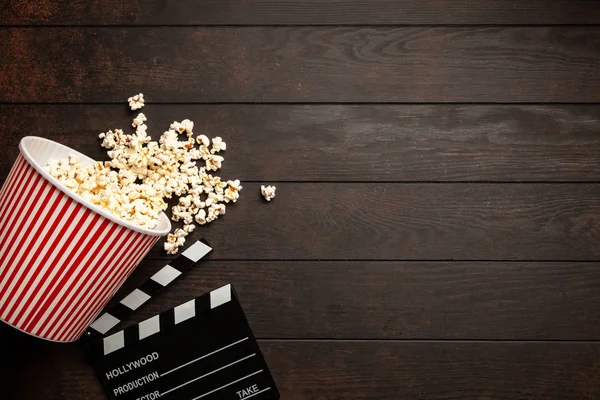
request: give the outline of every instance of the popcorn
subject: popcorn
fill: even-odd
[[[178,246],[182,246],[185,242],[185,238],[187,234],[183,233],[182,234],[183,230],[179,229],[176,229],[175,232],[167,235],[167,241],[173,243],[177,244]]]
[[[187,214],[187,212],[185,208],[180,206],[174,206],[172,209],[172,220],[176,222],[186,218]]]
[[[216,171],[221,168],[224,158],[220,156],[215,155],[211,155],[206,161],[206,170],[211,171]]]
[[[140,140],[144,143],[146,138],[147,138],[147,134],[146,133],[148,126],[142,123],[136,127],[136,133],[138,137],[138,139],[132,139],[134,142],[132,144],[138,143],[138,140]]]
[[[189,196],[181,197],[179,200],[179,205],[185,208],[189,208],[191,206],[193,199],[191,195],[187,195]]]
[[[225,204],[215,203],[209,207],[208,211],[207,222],[211,222],[218,218],[221,215],[225,214],[226,210]]]
[[[193,232],[194,228],[195,230],[195,225],[191,224],[188,224],[183,226],[183,230],[187,232],[188,234],[192,232]]]
[[[187,236],[188,232],[180,228],[177,228],[174,232],[173,234],[179,239],[184,238]]]
[[[195,218],[196,223],[203,225],[207,223],[206,216],[206,212],[204,209],[200,209],[196,215]]]
[[[224,202],[224,197],[222,194],[218,194],[214,192],[212,192],[208,194],[208,199],[212,200],[212,203]]]
[[[188,135],[193,135],[193,131],[194,125],[193,121],[192,121],[188,119],[184,119],[181,123],[181,125],[185,130]]]
[[[164,245],[164,248],[167,252],[167,254],[175,254],[178,252],[178,248],[185,244],[185,236],[187,236],[187,233],[183,234],[179,232],[184,230],[179,229],[172,233],[167,236],[167,240]]]
[[[129,98],[128,99],[129,106],[131,110],[135,110],[140,109],[145,105],[144,100],[143,94],[139,93],[138,95],[133,96]]]
[[[225,204],[220,203],[216,203],[209,207],[209,217],[211,214],[215,216],[215,218],[226,213],[226,208]]]
[[[212,139],[212,145],[211,154],[226,150],[226,144],[222,139],[221,137],[216,137]]]
[[[263,197],[264,197],[266,201],[271,201],[275,196],[276,187],[274,186],[267,186],[261,185],[261,193]]]
[[[206,172],[221,169],[224,158],[214,154],[226,149],[226,144],[220,136],[210,140],[206,135],[193,136],[194,122],[188,119],[173,122],[156,142],[147,133],[146,116],[140,112],[132,121],[135,133],[127,134],[121,129],[110,130],[99,135],[102,147],[106,148],[111,161],[97,162],[86,166],[73,156],[63,160],[51,160],[45,168],[51,175],[88,201],[127,221],[149,229],[156,227],[160,213],[169,207],[165,200],[177,196],[178,202],[171,210],[171,220],[183,222],[183,227],[175,229],[166,239],[163,249],[169,254],[176,254],[185,243],[187,236],[195,230],[195,224],[203,225],[213,221],[226,212],[225,203],[236,202],[242,187],[239,180],[225,181]],[[128,99],[132,111],[144,107],[143,95],[139,94]],[[201,160],[205,166],[199,167],[196,160]]]
[[[237,202],[237,201],[239,197],[239,192],[242,188],[242,187],[239,180],[234,180],[236,181],[227,181],[227,185],[228,185],[227,189],[225,191],[224,196],[225,202],[229,203],[230,202]]]
[[[78,182],[74,179],[67,179],[63,182],[69,189],[73,189],[77,188],[78,184]]]
[[[141,113],[133,120],[132,125],[132,127],[136,128],[137,127],[143,124],[147,120],[146,116],[142,113]]]
[[[164,250],[168,253],[166,254],[172,255],[177,253],[179,248],[177,244],[173,242],[167,241],[164,244]]]
[[[196,140],[197,140],[197,143],[206,147],[207,147],[210,145],[210,141],[208,137],[204,135],[199,135]]]
[[[185,133],[186,129],[185,128],[180,122],[176,121],[174,121],[170,126],[170,128],[179,134],[181,134]]]
[[[45,168],[46,171],[52,176],[56,176],[61,174],[60,166],[58,161],[54,160],[51,160]]]

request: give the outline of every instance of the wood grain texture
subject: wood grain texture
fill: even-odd
[[[395,399],[533,400],[563,399],[596,400],[600,395],[600,343],[512,343],[402,342],[260,341],[261,347],[284,399],[298,400]],[[78,344],[62,345],[39,341],[13,332],[1,333],[6,327],[0,326],[2,355],[3,400],[101,400],[105,398],[101,388],[90,367],[84,363],[81,349]]]
[[[309,342],[305,343],[264,343],[263,348],[280,388],[282,398],[294,400],[309,399],[335,400],[350,399],[430,399],[434,400],[461,399],[467,400],[494,399],[596,399],[600,394],[600,364],[597,357],[598,344],[464,343],[355,343]]]
[[[150,302],[123,323],[122,327],[137,323],[228,283],[233,283],[257,337],[276,339],[447,339],[514,340],[600,340],[600,263],[493,263],[471,262],[321,262],[226,262],[208,261],[201,263],[184,278],[162,292],[159,299]],[[114,298],[116,303],[165,265],[163,261],[147,260],[141,264]]]
[[[275,259],[330,260],[334,259],[401,260],[598,260],[600,253],[600,184],[324,184],[280,184],[276,182],[277,198],[268,205],[259,194],[260,184],[245,184],[239,203],[230,206],[222,219],[194,231],[190,239],[205,236],[217,250],[213,257],[217,259]],[[150,253],[151,257],[164,257],[159,243]]]
[[[223,260],[452,260],[596,261],[600,254],[600,184],[447,184],[285,183],[269,182],[277,185],[277,199],[268,204],[260,197],[260,183],[244,183],[241,200],[228,206],[226,215],[213,223],[201,227],[188,236],[189,242],[205,236],[217,250],[212,258]],[[160,242],[147,255],[153,259],[168,260]]]
[[[146,24],[155,25],[183,25],[192,24],[215,25],[240,24],[244,25],[297,24],[469,24],[600,24],[600,12],[597,2],[590,0],[531,0],[526,2],[517,0],[480,0],[476,2],[468,0],[422,0],[417,2],[409,0],[257,0],[250,1],[238,0],[205,0],[201,1],[185,0],[174,1],[156,0],[134,0],[126,2],[114,0],[73,1],[63,4],[55,0],[2,0],[0,4],[0,11],[3,17],[0,24],[11,25],[34,25],[38,24],[59,25],[119,24],[128,25]]]
[[[600,181],[600,105],[564,105],[559,106],[405,105],[148,105],[142,110],[149,119],[150,134],[156,139],[174,120],[193,119],[196,132],[224,138],[229,143],[223,173],[248,181],[536,181]],[[3,145],[0,149],[0,179],[5,178],[18,152],[18,141],[26,135],[40,136],[64,143],[98,160],[106,159],[106,154],[97,137],[99,132],[119,127],[127,130],[135,113],[125,111],[125,105],[0,105],[0,129],[3,133]]]
[[[193,118],[198,133],[225,137],[229,146],[222,177],[243,179],[241,200],[214,224],[196,229],[187,242],[205,236],[215,249],[207,260],[124,323],[131,325],[230,281],[234,284],[285,400],[361,400],[372,399],[495,400],[600,399],[600,135],[600,2],[593,0],[200,0],[73,0],[0,0],[0,183],[6,176],[23,135],[37,135],[54,139],[98,159],[105,159],[96,134],[107,129],[129,126],[133,113],[126,111],[124,99],[137,92],[146,94],[150,131],[156,137],[173,119]],[[2,400],[101,400],[105,397],[78,344],[60,345],[30,338],[0,323],[0,376]],[[169,261],[158,244],[121,289],[118,300]],[[261,182],[278,186],[276,199],[267,205],[258,194]]]
[[[0,68],[0,102],[121,102],[133,93],[144,92],[150,102],[587,102],[600,102],[600,28],[557,27],[465,28],[369,28],[365,27],[223,28],[12,28],[0,30],[0,54],[4,55]]]

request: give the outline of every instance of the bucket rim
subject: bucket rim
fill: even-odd
[[[42,141],[66,149],[74,155],[88,162],[96,162],[95,160],[69,147],[54,141],[45,138],[34,136],[26,136],[21,139],[19,145],[20,152],[28,163],[49,182],[60,191],[64,193],[75,201],[117,224],[125,227],[131,230],[150,236],[156,236],[160,237],[168,234],[171,230],[171,224],[165,213],[161,212],[159,215],[157,228],[153,229],[145,228],[125,220],[94,204],[85,199],[67,187],[49,174],[42,165],[36,161],[27,148],[28,144],[37,141]]]

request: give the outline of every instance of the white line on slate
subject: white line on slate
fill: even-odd
[[[245,338],[230,344],[212,352],[200,357],[186,363],[170,370],[161,374],[160,377],[162,377],[191,364],[198,361],[215,354],[221,351],[238,344],[245,341],[249,339],[249,337],[245,337]]]
[[[237,380],[222,386],[218,388],[206,393],[191,400],[197,400],[204,397],[209,395],[215,392],[232,385],[241,381],[257,374],[261,373],[264,370],[260,370],[255,372]]]
[[[271,389],[272,388],[268,387],[267,388],[253,394],[249,396],[243,398],[246,399],[250,398],[267,391]]]
[[[161,396],[163,396],[178,389],[196,381],[206,377],[231,366],[241,362],[252,357],[256,355],[256,353],[254,353],[250,355],[238,360],[219,368],[212,371],[201,376],[195,378],[191,380],[173,388],[161,393]]]

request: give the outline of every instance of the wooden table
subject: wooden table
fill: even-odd
[[[318,399],[600,399],[600,35],[600,2],[581,0],[272,0],[137,0],[51,1],[1,0],[0,13],[0,178],[6,178],[22,136],[38,135],[62,142],[98,159],[105,158],[96,135],[101,131],[130,125],[133,113],[126,110],[125,99],[138,92],[146,94],[149,131],[156,138],[174,120],[193,119],[198,133],[222,137],[229,143],[222,176],[243,180],[242,199],[220,220],[195,232],[194,237],[206,236],[216,249],[209,260],[126,323],[135,323],[229,281],[235,285],[285,400]],[[101,400],[104,394],[76,344],[56,346],[0,328],[2,400]],[[123,294],[158,270],[168,259],[157,247],[123,287]],[[264,182],[277,185],[277,198],[269,205],[260,200],[259,188]]]

